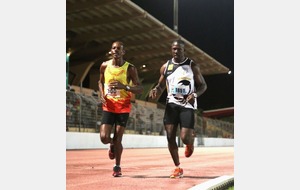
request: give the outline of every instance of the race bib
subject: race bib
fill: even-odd
[[[189,87],[187,86],[179,85],[175,85],[177,86],[172,86],[171,89],[171,93],[174,94],[183,95],[187,95],[189,91]]]
[[[116,89],[110,88],[107,86],[106,87],[106,94],[109,96],[116,97],[120,97],[120,89]]]

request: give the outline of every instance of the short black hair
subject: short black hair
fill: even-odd
[[[122,41],[116,40],[118,41],[115,41],[111,44],[118,43],[124,47],[124,43]]]
[[[177,39],[173,41],[172,44],[173,45],[175,43],[177,43],[181,45],[185,46],[185,45],[184,41],[180,39]]]

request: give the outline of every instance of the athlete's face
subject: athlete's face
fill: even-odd
[[[113,57],[114,58],[118,58],[122,57],[125,53],[124,48],[123,50],[123,45],[120,43],[118,42],[116,42],[112,44],[111,52]]]
[[[180,44],[176,42],[174,44],[173,42],[171,49],[172,47],[172,55],[176,62],[180,62],[183,61],[184,57],[184,45]]]

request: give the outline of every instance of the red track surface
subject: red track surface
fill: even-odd
[[[123,177],[112,178],[112,169],[115,161],[108,158],[107,149],[89,150],[66,150],[66,190],[98,190],[121,189],[125,190],[144,189],[162,190],[171,189],[179,189],[184,190],[212,179],[225,175],[234,175],[234,147],[195,147],[193,155],[189,158],[184,157],[184,148],[179,148],[179,153],[181,165],[184,171],[184,177],[179,179],[170,179],[169,176],[175,167],[167,148],[130,149],[124,148],[121,163]]]

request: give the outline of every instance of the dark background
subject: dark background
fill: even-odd
[[[234,106],[234,0],[178,0],[178,33],[196,46],[228,68],[233,72],[230,75],[226,74],[210,75],[204,76],[208,87],[205,93],[198,98],[198,108],[205,110],[224,108]],[[131,0],[136,4],[160,21],[173,30],[173,0]],[[165,93],[159,101],[164,103],[165,99]]]

